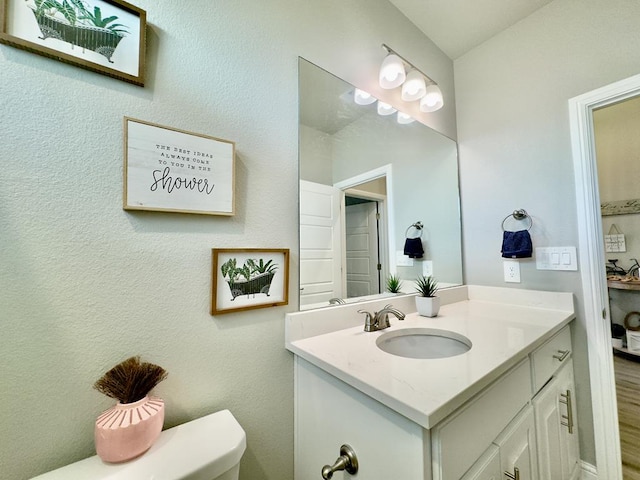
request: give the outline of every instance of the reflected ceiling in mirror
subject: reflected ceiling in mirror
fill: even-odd
[[[433,275],[442,287],[462,284],[461,234],[457,150],[455,142],[419,122],[399,123],[396,114],[384,116],[377,114],[377,104],[361,105],[355,103],[353,86],[300,57],[299,62],[299,161],[300,183],[300,306],[302,310],[392,294],[386,288],[388,276],[397,274],[402,282],[402,293],[413,293],[415,279],[422,274]],[[424,252],[422,258],[411,258],[404,254],[406,241],[417,236]],[[410,227],[419,222],[425,225],[421,231]]]

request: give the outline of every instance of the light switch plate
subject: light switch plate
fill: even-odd
[[[405,256],[403,251],[396,251],[396,266],[406,266],[410,267],[414,265],[414,259],[411,258],[406,255]]]
[[[575,246],[569,246],[567,247],[539,247],[535,249],[536,263],[536,268],[539,270],[550,270],[573,271],[577,271],[577,252]]]
[[[429,260],[422,261],[423,265],[423,269],[422,267],[424,277],[425,276],[433,276],[433,262]]]

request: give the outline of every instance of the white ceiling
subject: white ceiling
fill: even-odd
[[[452,59],[456,59],[500,32],[521,20],[553,0],[389,0],[393,4],[421,30],[448,56]]]

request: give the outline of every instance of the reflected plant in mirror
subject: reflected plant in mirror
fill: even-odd
[[[377,113],[377,102],[362,105],[355,102],[355,87],[300,57],[299,65],[300,267],[300,310],[329,306],[329,300],[338,298],[350,302],[398,294],[388,289],[387,280],[393,275],[400,284],[398,290],[402,292],[402,279],[413,285],[413,279],[428,272],[438,276],[440,288],[462,284],[461,234],[457,150],[456,142],[418,122],[399,122],[396,115],[382,116]],[[410,258],[404,254],[407,228],[418,220],[424,224],[422,238],[424,258]],[[414,293],[412,288],[404,293]]]
[[[393,293],[400,293],[402,288],[403,284],[402,280],[396,275],[391,274],[387,277],[386,286],[388,292]]]

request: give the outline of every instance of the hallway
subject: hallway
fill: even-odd
[[[621,446],[624,480],[640,480],[640,362],[636,361],[628,356],[615,354],[614,359],[614,366],[615,372]]]

